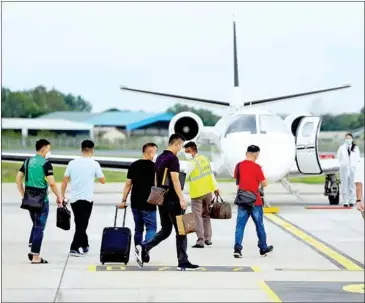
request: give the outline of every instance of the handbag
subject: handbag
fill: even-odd
[[[160,206],[163,204],[165,197],[168,191],[169,190],[162,187],[153,186],[152,185],[150,194],[147,200],[147,203]],[[165,186],[166,177],[168,169],[169,168],[165,168],[162,182],[162,186]]]
[[[257,197],[256,193],[253,192],[240,189],[238,189],[234,203],[235,204],[239,206],[247,207],[251,208],[254,207],[255,203],[256,203]],[[239,177],[240,179],[239,167],[240,163],[238,163],[236,167],[236,171],[237,179],[236,184],[239,185]]]
[[[184,211],[182,211],[182,214],[177,216],[176,215],[176,219],[178,230],[179,235],[185,235],[196,232],[196,224],[195,219],[193,215],[193,213],[190,213],[184,214]]]
[[[47,194],[47,188],[41,189],[43,188],[38,188],[27,186],[25,186],[25,190],[23,199],[20,208],[28,210],[36,211],[40,211],[42,208],[46,198]],[[25,162],[25,182],[29,181],[28,180],[28,174],[29,160],[28,158]]]
[[[70,230],[71,222],[71,213],[68,209],[66,205],[66,203],[63,203],[62,207],[58,207],[56,217],[57,217],[56,224],[57,227],[64,230]]]
[[[220,195],[216,195],[212,202],[210,209],[210,218],[213,219],[231,219],[232,215],[231,205],[228,203],[223,201],[223,200]],[[220,203],[219,201],[218,197],[219,199],[220,197]]]

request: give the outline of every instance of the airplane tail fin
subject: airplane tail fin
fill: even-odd
[[[230,107],[235,108],[241,107],[244,105],[242,99],[241,92],[239,86],[239,80],[238,61],[237,46],[236,27],[236,23],[234,18],[233,21],[233,61],[234,67],[233,72],[234,70],[234,82],[233,95],[230,103]]]

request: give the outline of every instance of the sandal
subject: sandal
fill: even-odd
[[[40,262],[33,262],[32,260],[31,264],[48,264],[48,261],[47,261],[42,258],[41,257]]]

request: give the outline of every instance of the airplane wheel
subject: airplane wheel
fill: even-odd
[[[339,203],[340,198],[339,191],[338,191],[336,195],[337,196],[328,196],[330,206],[331,205],[338,205]]]

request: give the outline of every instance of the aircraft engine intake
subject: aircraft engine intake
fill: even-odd
[[[303,117],[313,116],[312,114],[308,113],[298,113],[296,114],[292,114],[286,117],[284,121],[286,126],[292,134],[294,136],[296,136],[297,129]]]
[[[182,112],[172,117],[174,118],[170,121],[169,128],[169,135],[174,133],[178,133],[184,136],[187,141],[191,141],[196,140],[204,127],[202,119],[197,115],[191,112]]]

